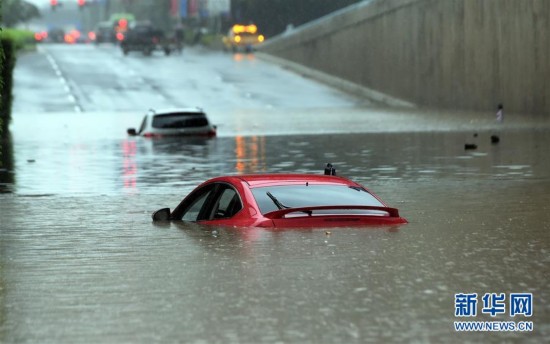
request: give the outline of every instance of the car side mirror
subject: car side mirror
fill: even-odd
[[[137,134],[136,129],[134,128],[128,128],[127,131],[128,135],[132,136],[136,136]]]
[[[152,218],[153,221],[169,221],[170,219],[170,209],[168,208],[162,208],[153,213]]]

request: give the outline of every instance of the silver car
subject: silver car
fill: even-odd
[[[138,131],[133,128],[128,128],[127,133],[132,136],[154,137],[171,136],[200,136],[211,137],[216,136],[216,126],[211,124],[202,109],[198,108],[174,108],[176,109],[151,110],[145,115]]]

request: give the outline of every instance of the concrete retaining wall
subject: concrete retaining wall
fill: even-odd
[[[373,0],[357,4],[310,24],[269,40],[261,47],[261,51],[349,81],[398,99],[424,106],[485,111],[495,111],[497,103],[503,103],[507,111],[522,113],[550,115],[550,12],[550,0]]]

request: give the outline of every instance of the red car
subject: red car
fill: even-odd
[[[153,221],[181,220],[211,225],[246,227],[301,227],[330,227],[405,224],[407,220],[399,216],[398,209],[389,207],[373,193],[359,184],[344,178],[331,175],[287,174],[260,174],[256,175],[247,175],[225,176],[211,179],[201,184],[192,192],[171,212],[169,208],[160,209],[153,214]]]

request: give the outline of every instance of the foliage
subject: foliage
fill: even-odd
[[[2,53],[2,68],[0,72],[0,79],[2,82],[2,86],[0,96],[0,109],[1,129],[2,133],[7,133],[8,126],[11,115],[12,93],[13,70],[15,63],[15,45],[11,39],[2,37],[0,40],[0,49]]]
[[[3,25],[0,28],[0,138],[4,138],[8,133],[8,127],[11,117],[12,95],[13,73],[16,57],[16,51],[22,49],[29,43],[34,43],[34,33],[28,30],[12,29],[5,29],[4,26],[11,27],[36,17],[40,17],[40,13],[38,9],[35,5],[23,0],[0,0],[0,21]]]
[[[3,29],[0,33],[0,38],[12,40],[15,46],[15,50],[20,50],[24,48],[27,44],[35,44],[34,36],[34,32],[24,29]]]
[[[5,60],[3,44],[0,44],[0,109],[2,109],[3,105],[3,86],[4,82],[3,80],[4,60]],[[3,141],[4,135],[4,122],[2,117],[0,114],[0,145]],[[3,2],[0,2],[0,24],[2,21],[2,16]],[[1,26],[0,27],[0,41],[1,43],[3,30]]]
[[[171,1],[169,0],[155,0],[154,4],[150,4],[149,7],[143,6],[136,8],[137,12],[136,13],[138,20],[147,19],[151,20],[154,26],[166,31],[171,30],[171,24],[169,16],[169,12]],[[139,2],[136,3],[139,5]]]
[[[231,7],[232,17],[235,22],[245,23],[252,22],[258,25],[260,31],[267,36],[270,37],[283,32],[289,24],[297,26],[321,17],[342,8],[358,2],[359,0],[232,0]]]
[[[7,27],[13,27],[20,23],[26,22],[34,18],[41,17],[40,12],[37,6],[24,0],[1,0],[2,4],[2,23]]]
[[[130,22],[135,21],[135,17],[133,14],[129,13],[120,12],[118,13],[114,13],[110,15],[109,22],[111,23],[118,22],[118,20],[123,19],[125,19],[129,21]]]
[[[127,12],[134,16],[130,21],[134,19],[137,21],[150,21],[154,27],[167,31],[171,28],[171,23],[169,15],[169,11],[172,1],[172,0],[151,0],[147,1],[133,1],[113,2],[114,11],[120,11],[125,17]],[[110,20],[114,20],[112,16]]]
[[[219,34],[206,34],[201,37],[200,44],[210,47],[215,48],[222,48],[222,39],[223,35]]]

